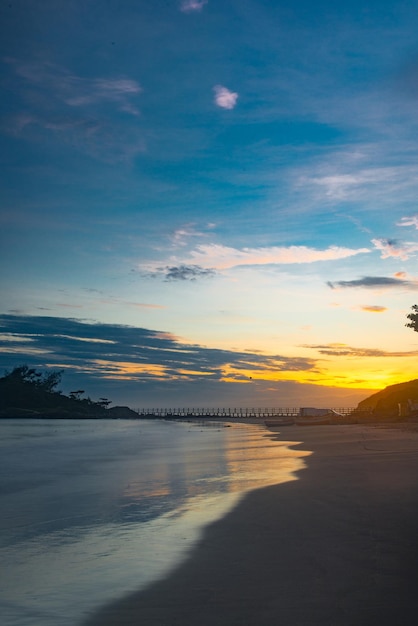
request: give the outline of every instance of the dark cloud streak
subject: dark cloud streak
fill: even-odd
[[[370,276],[366,276],[359,279],[342,281],[328,281],[326,284],[332,289],[343,288],[378,288],[387,287],[391,288],[396,287],[405,287],[414,289],[418,289],[418,284],[412,281],[398,278],[375,276],[377,277]]]
[[[365,358],[382,357],[415,357],[418,355],[418,351],[400,352],[385,351],[380,349],[352,347],[344,344],[325,344],[323,345],[304,345],[304,347],[316,350],[321,354],[334,357],[361,357]]]
[[[208,269],[203,268],[197,265],[181,265],[179,266],[167,267],[165,277],[166,275],[166,280],[195,280],[198,278],[213,276],[215,274],[214,270]]]
[[[67,318],[9,315],[0,315],[0,366],[9,369],[24,362],[36,367],[64,367],[69,374],[82,376],[91,380],[119,378],[139,382],[151,379],[156,380],[185,379],[202,380],[206,379],[219,380],[224,376],[224,370],[230,368],[240,371],[257,370],[290,371],[313,370],[316,362],[308,358],[294,358],[281,356],[207,348],[197,345],[184,344],[171,334],[137,327],[87,322]]]
[[[152,276],[154,277],[159,276],[163,276],[167,282],[176,281],[194,281],[201,278],[208,278],[216,275],[216,271],[212,269],[202,267],[198,265],[180,265],[178,266],[167,266],[159,269]]]

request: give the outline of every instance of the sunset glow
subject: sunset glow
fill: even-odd
[[[68,4],[12,3],[4,10],[2,67],[5,92],[1,108],[2,164],[0,366],[5,371],[25,362],[40,368],[64,368],[63,389],[87,388],[90,394],[133,406],[196,402],[241,406],[258,399],[277,404],[356,403],[380,388],[417,377],[418,336],[405,326],[407,315],[418,299],[418,193],[416,55],[417,4],[387,1],[366,10],[362,3],[255,2],[189,0],[167,3],[82,3],[77,0]]]

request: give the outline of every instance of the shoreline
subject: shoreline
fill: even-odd
[[[418,434],[404,429],[358,425],[302,427],[292,426],[266,431],[267,436],[297,449],[312,452],[306,461],[306,468],[299,471],[296,480],[251,491],[221,520],[207,526],[200,541],[185,560],[166,577],[97,611],[84,622],[85,626],[106,626],[146,624],[150,626],[210,626],[270,626],[274,624],[348,626],[367,625],[392,626],[396,623],[413,623],[418,607],[417,591],[418,573]]]
[[[273,431],[278,429],[287,431],[289,427],[300,426],[348,426],[379,427],[392,429],[403,428],[410,430],[418,430],[418,416],[394,418],[380,417],[376,415],[356,416],[347,415],[331,419],[325,424],[319,424],[316,417],[295,416],[293,425],[278,423],[277,426],[267,425],[266,422],[280,421],[281,418],[269,417],[214,415],[156,416],[132,415],[136,412],[129,409],[125,412],[106,414],[93,414],[87,415],[83,413],[59,411],[44,412],[16,409],[17,410],[0,411],[0,420],[68,420],[101,420],[105,421],[122,419],[132,421],[178,422],[189,423],[209,423],[209,422],[234,424],[257,424]],[[312,425],[308,421],[312,419]]]

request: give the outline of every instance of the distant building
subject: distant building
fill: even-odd
[[[302,407],[304,408],[300,408],[299,415],[302,416],[321,416],[329,414],[332,411],[329,409],[320,408],[306,407]]]

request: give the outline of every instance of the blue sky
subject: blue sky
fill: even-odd
[[[84,388],[136,406],[198,403],[237,405],[301,405],[313,402],[350,405],[384,386],[416,377],[417,336],[404,326],[409,309],[417,300],[418,198],[418,51],[416,2],[353,2],[181,1],[38,2],[27,0],[1,4],[1,80],[4,94],[0,104],[2,198],[1,203],[2,306],[0,310],[0,365],[4,370],[24,361],[42,367],[64,366],[67,386],[85,379]],[[161,349],[149,351],[148,339],[154,336],[170,337],[176,351],[192,345],[193,358],[168,365]],[[100,341],[86,341],[100,330]],[[87,348],[75,358],[73,347]],[[105,344],[107,332],[114,343]]]

